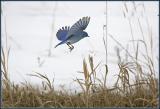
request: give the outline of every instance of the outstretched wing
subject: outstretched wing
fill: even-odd
[[[60,28],[56,34],[58,40],[62,41],[65,40],[69,30],[70,30],[70,27],[64,26],[66,27],[62,27],[61,30]]]
[[[68,36],[69,36],[77,32],[77,31],[81,31],[85,30],[89,23],[90,19],[90,17],[83,17],[83,18],[76,22],[70,29],[67,35]]]

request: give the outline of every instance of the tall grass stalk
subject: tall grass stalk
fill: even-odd
[[[58,6],[58,2],[55,2],[55,7],[54,5],[52,17],[53,17],[51,28],[51,34],[49,42],[49,45],[48,56],[51,56],[52,53],[51,52],[53,41],[54,35],[55,21],[56,17],[56,13]]]

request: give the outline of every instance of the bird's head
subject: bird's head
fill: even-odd
[[[83,32],[82,36],[85,37],[89,37],[87,32]]]

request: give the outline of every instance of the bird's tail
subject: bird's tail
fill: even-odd
[[[60,45],[65,43],[67,41],[63,41],[59,43],[55,46],[55,48]]]

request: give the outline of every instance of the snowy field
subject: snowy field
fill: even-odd
[[[142,39],[140,30],[138,26],[137,17],[139,17],[142,24],[145,37],[149,44],[149,39],[147,39],[148,29],[146,23],[146,18],[148,19],[153,38],[154,45],[153,47],[154,53],[155,67],[158,77],[158,50],[159,44],[158,39],[159,35],[158,34],[159,30],[158,26],[159,22],[158,21],[159,14],[158,9],[158,2],[136,2],[137,6],[137,11],[136,15],[132,16],[134,13],[133,9],[132,2],[127,2],[130,10],[125,19],[123,12],[124,8],[124,2],[107,2],[107,11],[106,8],[106,2],[79,2],[48,2],[35,2],[31,1],[29,2],[22,2],[16,1],[14,2],[2,2],[1,27],[2,32],[1,33],[2,46],[6,45],[6,34],[8,37],[8,45],[11,49],[9,59],[9,75],[12,81],[16,83],[22,82],[26,80],[32,83],[41,84],[41,79],[34,77],[29,76],[26,74],[33,74],[34,72],[38,72],[42,74],[46,74],[52,81],[53,77],[55,86],[63,85],[63,84],[70,88],[75,88],[75,83],[73,83],[73,79],[82,78],[82,74],[77,73],[78,71],[82,71],[83,66],[83,58],[87,59],[89,54],[93,56],[95,65],[101,62],[100,66],[97,70],[98,77],[102,77],[104,70],[105,72],[104,64],[106,64],[106,57],[105,50],[103,42],[103,37],[106,30],[103,25],[106,25],[106,12],[107,14],[107,32],[113,35],[115,39],[119,41],[125,48],[129,41],[132,40],[130,28],[129,24],[128,19],[131,19],[131,23],[134,24],[133,33],[136,39]],[[83,39],[74,45],[74,50],[70,52],[67,45],[58,46],[55,50],[54,46],[59,42],[56,37],[57,30],[63,26],[72,26],[76,21],[85,16],[91,16],[90,22],[88,26],[85,31],[87,31],[90,37]],[[107,61],[109,71],[107,79],[107,84],[111,86],[114,84],[117,77],[116,74],[118,74],[118,61],[116,53],[115,48],[120,46],[111,38],[107,35],[108,56]],[[142,7],[144,3],[144,5],[146,10],[144,11]],[[51,52],[49,57],[48,55],[50,50]],[[144,48],[141,48],[142,53]],[[123,50],[121,47],[120,49],[122,52]],[[40,65],[38,64],[43,63]],[[131,50],[132,53],[132,47]]]

